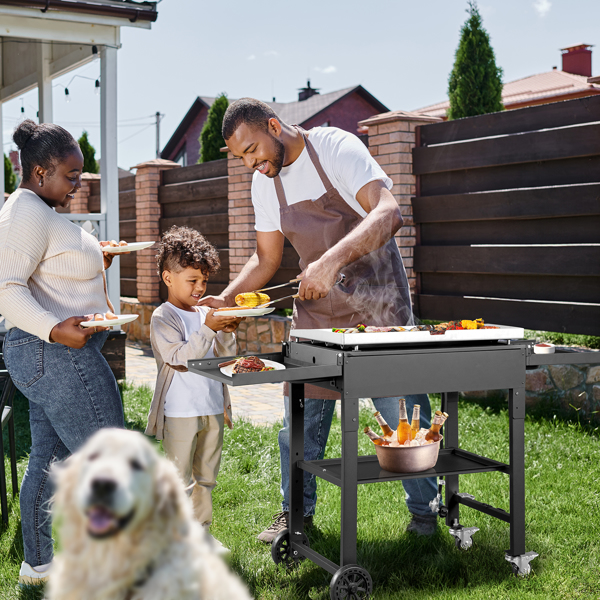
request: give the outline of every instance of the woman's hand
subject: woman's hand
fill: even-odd
[[[226,330],[226,328],[233,327],[229,332],[235,330],[239,324],[240,319],[237,317],[222,315],[214,315],[215,309],[210,309],[205,318],[205,324],[211,329],[216,332]]]
[[[112,264],[115,254],[108,252],[103,252],[104,270],[108,269]],[[100,241],[99,244],[103,247],[116,247],[126,245],[126,242],[122,241],[118,244],[114,241]],[[123,252],[122,254],[130,254],[130,252]]]
[[[90,337],[98,331],[103,331],[107,329],[106,327],[94,327],[84,328],[80,327],[80,323],[90,320],[90,316],[83,316],[71,317],[54,326],[50,334],[50,340],[54,342],[59,343],[74,349],[80,349],[84,347]]]

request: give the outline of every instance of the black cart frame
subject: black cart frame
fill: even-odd
[[[189,361],[189,370],[233,386],[286,381],[290,382],[290,504],[289,529],[274,540],[273,557],[289,562],[307,558],[333,574],[331,597],[336,598],[335,585],[356,585],[368,595],[372,587],[369,574],[357,564],[357,486],[361,484],[437,476],[445,479],[445,520],[459,548],[471,547],[471,535],[479,529],[460,525],[459,510],[462,504],[508,523],[510,530],[510,546],[505,555],[516,574],[525,575],[530,572],[530,561],[538,555],[525,549],[525,370],[544,364],[600,363],[600,352],[559,352],[547,355],[533,354],[532,341],[511,341],[445,343],[398,346],[338,348],[312,342],[296,341],[282,344],[282,352],[257,356],[285,364],[286,370],[239,374],[229,377],[220,372],[217,365],[228,358]],[[442,393],[442,409],[450,415],[444,430],[444,444],[434,468],[419,473],[405,474],[391,473],[380,468],[376,455],[358,457],[359,397],[386,397],[419,393]],[[509,389],[509,463],[505,464],[460,448],[458,430],[458,391]],[[339,565],[311,549],[303,529],[303,471],[307,471],[341,488],[341,529]],[[310,461],[304,461],[304,383],[340,391],[342,446],[340,458]],[[491,471],[503,472],[509,476],[510,496],[509,512],[492,506],[458,490],[460,475]]]

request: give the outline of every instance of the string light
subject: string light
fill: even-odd
[[[93,60],[97,60],[99,57],[98,48],[95,44],[94,46],[93,44],[92,49]]]
[[[69,103],[70,101],[70,96],[69,91],[67,87],[65,87],[65,99],[66,103]]]
[[[95,95],[99,95],[100,94],[100,90],[101,88],[99,79],[96,79],[95,84]]]

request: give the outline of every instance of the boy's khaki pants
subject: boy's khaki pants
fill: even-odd
[[[216,484],[216,479],[220,466],[223,442],[224,422],[224,417],[223,413],[215,415],[179,418],[173,417],[165,417],[165,422],[163,446],[167,457],[175,463],[185,484],[194,486],[190,491],[195,518],[204,525],[209,525],[212,520],[212,500],[211,493]]]

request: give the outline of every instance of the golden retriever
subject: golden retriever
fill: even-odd
[[[53,467],[56,490],[54,506],[60,549],[54,560],[47,597],[52,600],[250,600],[250,595],[242,583],[210,549],[201,526],[193,519],[191,505],[174,465],[165,458],[160,457],[150,442],[141,434],[119,429],[103,429],[90,438],[82,448],[63,463]]]

